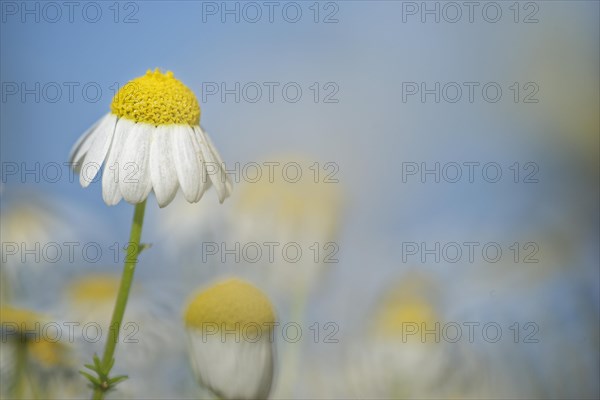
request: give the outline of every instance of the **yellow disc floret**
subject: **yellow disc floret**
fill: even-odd
[[[76,280],[70,284],[68,291],[71,298],[78,302],[85,301],[101,302],[106,301],[113,301],[119,288],[120,282],[118,277],[110,275],[93,274]]]
[[[33,359],[45,367],[54,367],[66,362],[67,361],[65,357],[67,349],[62,343],[45,339],[30,341],[28,349]]]
[[[337,185],[328,183],[328,172],[316,171],[322,175],[318,181],[313,173],[318,162],[296,156],[277,156],[272,159],[281,160],[285,168],[272,174],[265,174],[257,181],[248,182],[241,187],[235,209],[243,219],[249,218],[260,226],[281,230],[280,234],[290,234],[297,235],[301,232],[312,236],[317,235],[324,241],[332,240],[337,233],[342,203],[342,196]],[[309,171],[303,176],[300,171]]]
[[[200,109],[199,104],[193,92],[181,82],[174,77],[171,70],[163,74],[157,69],[153,72],[148,70],[146,75],[136,78],[129,82],[116,93],[111,104],[111,112],[120,118],[125,118],[137,122],[159,125],[179,124],[198,125],[200,118]]]
[[[266,329],[271,329],[275,320],[273,308],[268,298],[256,287],[239,279],[228,279],[205,290],[194,297],[188,306],[184,316],[185,323],[188,328],[203,329],[213,328],[231,330]]]
[[[41,326],[45,323],[46,319],[41,315],[32,311],[25,309],[16,308],[8,306],[2,306],[0,309],[0,324],[4,328],[9,326],[21,334],[40,332],[41,330]]]
[[[399,302],[385,305],[383,310],[380,310],[378,317],[377,326],[378,333],[387,337],[402,337],[402,332],[408,328],[408,325],[414,325],[419,330],[426,328],[432,330],[439,319],[432,305],[421,299],[408,299]]]
[[[63,344],[58,341],[60,338],[52,337],[56,332],[55,328],[48,329],[46,324],[50,323],[50,319],[33,311],[26,309],[16,308],[8,306],[2,306],[0,309],[0,324],[3,330],[6,329],[6,337],[22,340],[26,339],[25,343],[29,352],[34,360],[47,367],[55,366],[65,361],[64,356],[67,349]],[[11,333],[18,334],[13,337]]]
[[[434,329],[437,323],[441,321],[437,311],[436,288],[434,284],[427,275],[416,273],[404,275],[402,282],[397,285],[393,285],[381,300],[375,318],[374,333],[380,337],[387,338],[403,338],[407,331],[417,329],[417,334],[409,338],[421,341],[421,332]]]

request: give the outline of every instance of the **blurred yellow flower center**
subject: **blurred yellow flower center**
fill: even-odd
[[[319,180],[315,182],[315,165],[321,165],[313,161],[296,157],[276,157],[283,162],[272,174],[264,174],[258,181],[246,182],[240,189],[235,208],[240,217],[251,220],[263,227],[275,228],[296,235],[300,232],[322,235],[327,241],[336,236],[342,203],[339,185],[324,182],[325,172],[319,170]],[[300,171],[305,171],[303,176]]]
[[[268,298],[257,287],[238,279],[229,279],[205,290],[194,297],[188,306],[184,316],[186,327],[204,330],[211,329],[225,329],[229,331],[266,330],[271,329],[275,319],[273,308]]]
[[[33,332],[37,332],[41,330],[40,327],[45,323],[44,319],[41,315],[29,310],[15,308],[8,306],[2,306],[0,309],[0,325],[13,327],[20,333]]]
[[[41,315],[32,311],[25,309],[15,308],[8,306],[2,306],[0,309],[0,324],[3,329],[7,329],[7,333],[15,329],[17,334],[24,335],[34,335],[28,336],[27,345],[28,350],[33,358],[46,367],[51,367],[59,364],[63,361],[63,357],[66,347],[55,338],[50,339],[46,335],[54,335],[54,329],[49,329],[47,333],[46,325],[49,320]],[[11,338],[10,333],[5,336]]]
[[[386,294],[381,301],[381,305],[377,312],[374,327],[374,333],[381,338],[396,340],[407,340],[412,343],[419,342],[428,342],[436,340],[434,335],[421,335],[424,331],[436,329],[436,324],[442,324],[438,311],[435,293],[439,290],[429,275],[413,272],[404,275],[399,285],[394,285]]]
[[[148,70],[146,75],[136,78],[129,82],[116,93],[111,104],[111,112],[121,118],[125,118],[136,122],[157,125],[179,124],[198,125],[200,118],[200,109],[199,104],[193,92],[180,81],[175,78],[170,70],[164,74],[157,69],[153,72]]]
[[[425,301],[420,301],[415,299],[395,304],[388,304],[380,313],[377,326],[378,333],[384,336],[401,338],[403,333],[407,329],[407,325],[417,325],[419,332],[415,337],[420,340],[420,331],[425,328],[430,330],[434,329],[435,325],[439,320],[433,307]]]
[[[69,289],[69,293],[72,298],[78,301],[92,301],[96,302],[109,301],[113,301],[119,288],[120,282],[117,277],[109,275],[92,275],[77,280],[70,285]]]
[[[64,354],[65,350],[64,345],[58,342],[45,339],[39,340],[31,341],[28,346],[29,351],[33,358],[46,367],[51,367],[59,365],[64,361]]]

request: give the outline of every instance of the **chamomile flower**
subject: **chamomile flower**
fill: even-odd
[[[201,384],[223,399],[265,399],[271,390],[274,368],[273,330],[275,322],[275,315],[270,301],[260,290],[250,284],[238,279],[230,279],[214,285],[195,296],[188,305],[184,316],[184,320],[189,339],[191,360],[194,371]]]
[[[128,362],[138,366],[148,365],[157,360],[171,338],[166,326],[168,321],[160,314],[165,312],[162,307],[150,298],[144,286],[135,283],[132,292],[132,300],[127,309],[125,320],[126,326],[123,330],[124,339],[122,351],[131,356]],[[99,331],[105,334],[110,327],[110,312],[114,306],[114,301],[120,284],[118,275],[106,274],[88,274],[70,281],[66,289],[66,313],[65,318],[71,318],[81,325],[92,324],[100,327]],[[148,351],[149,347],[153,347],[153,351]]]
[[[314,241],[323,242],[335,239],[339,229],[342,200],[339,182],[333,178],[319,176],[319,171],[315,167],[318,163],[304,157],[286,155],[276,158],[283,167],[281,171],[277,170],[272,174],[264,174],[257,180],[247,180],[242,184],[234,206],[236,224],[243,235],[261,239],[277,239],[283,241]]]
[[[326,265],[333,265],[336,261],[337,246],[335,242],[340,226],[343,202],[339,183],[315,175],[315,166],[320,164],[304,157],[286,155],[282,157],[276,158],[283,167],[272,175],[266,173],[258,180],[246,181],[240,185],[240,189],[232,204],[232,222],[234,234],[245,243],[277,242],[281,246],[297,244],[305,253],[293,262],[269,262],[264,269],[266,280],[287,295],[292,291],[304,295],[322,276]]]
[[[233,234],[238,236],[243,243],[274,243],[281,248],[297,248],[297,258],[291,258],[282,251],[280,260],[266,260],[258,265],[265,281],[283,306],[281,310],[288,318],[299,323],[304,321],[309,295],[337,261],[338,245],[336,241],[340,226],[343,205],[340,185],[335,177],[328,176],[318,169],[320,164],[303,156],[283,155],[275,158],[279,167],[255,180],[244,181],[232,203],[232,214],[231,223]],[[273,395],[279,398],[294,396],[295,384],[301,357],[301,347],[285,343],[281,348],[282,356],[281,373]]]
[[[200,126],[200,107],[193,92],[173,76],[172,72],[162,73],[157,69],[131,81],[117,92],[111,104],[111,111],[94,124],[76,143],[71,152],[70,160],[80,172],[80,184],[86,188],[98,175],[100,167],[104,164],[102,176],[102,194],[106,205],[115,205],[123,198],[128,202],[134,204],[143,202],[151,191],[155,193],[159,206],[164,207],[171,202],[180,187],[187,202],[198,202],[211,185],[215,187],[220,203],[231,194],[232,186],[221,158],[206,132]]]
[[[27,276],[31,279],[39,278],[39,274],[46,270],[42,268],[49,265],[43,257],[39,257],[40,249],[49,243],[60,242],[71,235],[72,231],[68,223],[53,201],[46,196],[43,203],[32,199],[32,197],[41,193],[30,193],[29,196],[20,196],[7,200],[8,204],[0,209],[0,236],[2,244],[0,251],[1,260],[0,265],[0,298],[5,301],[23,294],[27,282],[23,279]]]
[[[441,332],[444,321],[440,299],[435,295],[441,291],[431,276],[419,273],[410,273],[405,275],[400,283],[393,286],[383,295],[373,313],[366,336],[361,339],[361,345],[352,350],[346,362],[344,382],[349,389],[348,397],[391,398],[447,398],[462,397],[473,394],[468,382],[478,382],[473,373],[471,381],[463,380],[465,368],[474,373],[472,354],[467,357],[463,346],[443,340]]]
[[[122,398],[130,398],[162,395],[167,386],[161,379],[165,370],[155,367],[165,361],[183,340],[176,340],[169,317],[170,313],[150,295],[142,284],[134,284],[132,291],[132,298],[128,305],[119,342],[121,357],[116,360],[115,369],[121,371],[134,371],[152,379],[148,383],[135,379],[129,379],[121,383],[116,389]],[[110,315],[120,284],[118,275],[109,274],[87,274],[74,279],[66,285],[62,318],[76,326],[76,345],[77,355],[83,363],[95,353],[101,354],[102,338],[107,337],[110,327]]]
[[[37,393],[43,392],[46,398],[69,398],[81,394],[80,389],[85,385],[80,385],[81,381],[73,369],[70,346],[62,341],[62,334],[58,323],[52,320],[49,316],[43,315],[28,309],[4,306],[0,308],[0,322],[3,338],[0,344],[0,364],[1,368],[0,379],[0,393],[4,396],[33,396]]]

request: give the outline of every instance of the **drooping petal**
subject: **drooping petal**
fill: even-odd
[[[102,120],[94,134],[93,142],[89,150],[86,154],[80,170],[80,184],[85,188],[94,180],[101,166],[104,161],[113,139],[117,118],[114,114],[110,114]]]
[[[202,186],[202,190],[194,200],[193,202],[197,202],[201,199],[203,195],[212,185],[212,183],[207,173],[204,156],[203,156],[200,143],[201,141],[200,136],[196,133],[193,127],[191,133],[192,142],[194,147],[194,151],[198,160],[200,167],[200,173],[199,178]]]
[[[181,125],[173,127],[172,150],[173,160],[180,186],[187,201],[190,202],[197,202],[201,197],[203,191],[204,185],[202,181],[204,168],[201,158],[197,155],[194,140],[192,128],[186,125]]]
[[[119,186],[119,180],[121,177],[121,173],[119,165],[119,159],[125,143],[127,136],[135,124],[133,121],[122,118],[117,121],[115,133],[104,168],[102,180],[102,191],[103,199],[107,205],[115,205],[121,200],[122,196]]]
[[[119,168],[120,172],[119,181],[119,189],[124,199],[131,204],[136,204],[141,202],[146,199],[152,188],[148,165],[150,156],[150,149],[153,131],[155,130],[154,126],[142,123],[136,123],[126,135],[127,135],[119,160]]]
[[[177,173],[173,164],[173,160],[171,152],[172,147],[171,143],[172,139],[172,127],[166,126],[157,126],[154,131],[152,142],[150,148],[150,158],[149,163],[152,186],[158,203],[161,208],[167,205],[172,201],[176,194],[178,187]]]
[[[211,150],[207,140],[207,135],[203,132],[201,128],[196,126],[194,128],[201,151],[204,158],[208,176],[216,190],[220,203],[222,203],[230,194],[229,185],[227,183],[228,178],[223,164]]]
[[[200,128],[204,133],[204,136],[208,144],[210,150],[211,150],[215,157],[218,163],[224,168],[224,163],[222,158],[220,154],[214,145],[211,138],[210,137],[207,132]],[[225,174],[225,181],[226,187],[228,191],[228,195],[230,195],[233,189],[233,187],[232,182],[230,177],[226,172],[224,169],[223,171]]]
[[[104,115],[82,134],[73,146],[70,152],[69,159],[69,163],[78,163],[81,159],[87,152],[91,146],[93,142],[93,137],[96,129],[102,121],[104,119],[108,117],[108,115]]]

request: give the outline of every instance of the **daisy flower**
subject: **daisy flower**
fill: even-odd
[[[293,172],[278,171],[272,175],[264,174],[258,180],[246,181],[241,185],[239,193],[233,206],[237,228],[241,233],[254,238],[267,239],[278,239],[284,241],[315,241],[324,242],[335,238],[339,230],[341,213],[343,205],[339,182],[327,182],[322,177],[316,180],[313,172],[316,161],[300,156],[281,155],[272,158]]]
[[[391,286],[378,301],[378,305],[374,310],[365,336],[360,338],[360,345],[355,346],[347,355],[344,364],[343,381],[348,397],[357,398],[431,398],[462,397],[473,394],[470,382],[476,382],[473,355],[466,356],[467,349],[460,343],[445,342],[436,332],[436,327],[444,326],[443,310],[437,294],[442,291],[434,277],[421,273],[406,273],[400,282]],[[465,370],[473,372],[472,380],[465,379]]]
[[[119,394],[122,398],[135,398],[162,395],[165,386],[163,369],[156,366],[164,365],[170,353],[178,349],[181,341],[175,340],[168,310],[156,301],[156,296],[147,291],[145,286],[134,283],[131,292],[131,297],[124,322],[123,334],[119,344],[121,357],[115,363],[115,371],[135,371],[147,377],[153,377],[149,381],[127,380],[121,383],[118,388]],[[101,341],[88,340],[80,327],[96,326],[101,337],[105,337],[110,328],[110,317],[115,298],[119,290],[120,280],[118,275],[93,273],[77,277],[67,284],[64,291],[64,303],[61,307],[64,319],[78,325],[75,345],[76,355],[84,361],[94,353],[101,351]],[[97,333],[91,328],[91,335]]]
[[[233,234],[243,243],[277,242],[281,245],[296,243],[306,252],[297,262],[271,262],[264,265],[265,280],[288,297],[290,292],[303,295],[322,277],[327,265],[333,266],[337,251],[336,241],[340,228],[344,203],[340,183],[329,183],[320,179],[316,181],[310,168],[314,168],[315,161],[301,156],[283,155],[272,159],[283,165],[296,165],[288,171],[299,171],[300,177],[289,176],[281,171],[270,176],[266,173],[258,181],[246,181],[240,185],[238,193],[233,200],[230,218]]]
[[[194,93],[168,71],[165,75],[157,69],[131,81],[117,92],[111,104],[111,111],[94,124],[75,144],[71,152],[70,161],[80,173],[80,183],[85,188],[96,178],[102,165],[104,169],[102,175],[102,194],[106,205],[115,205],[123,198],[131,204],[142,203],[152,190],[155,194],[159,206],[164,207],[171,202],[180,187],[187,202],[198,202],[204,193],[211,185],[215,187],[220,203],[232,192],[232,185],[220,156],[208,135],[200,125],[200,108]]]
[[[274,350],[273,329],[275,325],[275,315],[270,301],[260,290],[248,283],[238,279],[230,279],[219,283],[201,292],[192,299],[185,312],[184,319],[189,339],[191,361],[195,373],[201,384],[222,399],[265,399],[270,392],[274,369]]]
[[[1,306],[0,311],[0,322],[3,339],[0,343],[0,392],[1,396],[25,398],[34,397],[41,392],[48,398],[72,398],[83,393],[79,390],[84,386],[72,368],[71,349],[69,345],[61,341],[61,337],[57,337],[55,328],[47,329],[48,323],[58,327],[57,323],[48,316],[40,314],[28,309],[9,306]]]
[[[157,69],[131,81],[117,92],[111,104],[111,111],[87,131],[73,147],[70,159],[75,169],[80,171],[80,184],[86,188],[98,175],[100,168],[104,163],[102,178],[102,193],[105,204],[115,205],[123,198],[135,206],[128,248],[132,250],[125,261],[121,281],[117,292],[108,335],[102,358],[95,356],[93,362],[84,366],[96,375],[80,371],[92,383],[95,399],[101,399],[118,383],[124,380],[126,376],[111,377],[111,370],[137,261],[137,257],[146,246],[140,245],[141,235],[147,197],[152,190],[160,207],[164,207],[171,202],[180,187],[187,202],[198,202],[207,188],[214,186],[221,203],[231,194],[232,186],[221,158],[208,136],[200,126],[200,108],[194,93],[174,77],[170,71],[164,74]]]
[[[287,306],[282,310],[292,320],[300,324],[304,321],[309,294],[336,262],[336,258],[339,247],[336,241],[340,227],[343,204],[343,198],[339,182],[330,182],[323,178],[315,179],[314,171],[316,162],[306,157],[288,154],[274,157],[282,167],[273,174],[264,174],[257,181],[246,181],[240,185],[240,189],[232,204],[231,223],[233,234],[239,237],[242,243],[259,243],[274,242],[283,247],[289,244],[296,244],[305,253],[297,260],[290,262],[283,258],[272,262],[262,262],[257,265],[266,282],[280,298],[281,304]],[[282,349],[282,367],[278,385],[274,393],[275,397],[293,397],[300,358],[301,347],[284,343]]]
[[[59,209],[55,207],[55,202],[42,193],[33,192],[26,195],[19,195],[4,201],[0,210],[0,236],[2,244],[0,251],[0,298],[4,301],[12,300],[16,297],[26,294],[25,290],[30,283],[23,279],[28,276],[30,280],[41,279],[39,275],[45,271],[44,267],[53,265],[45,261],[44,257],[24,256],[25,249],[43,248],[47,243],[60,242],[71,236],[73,232]],[[44,196],[44,203],[32,199],[32,196]]]

